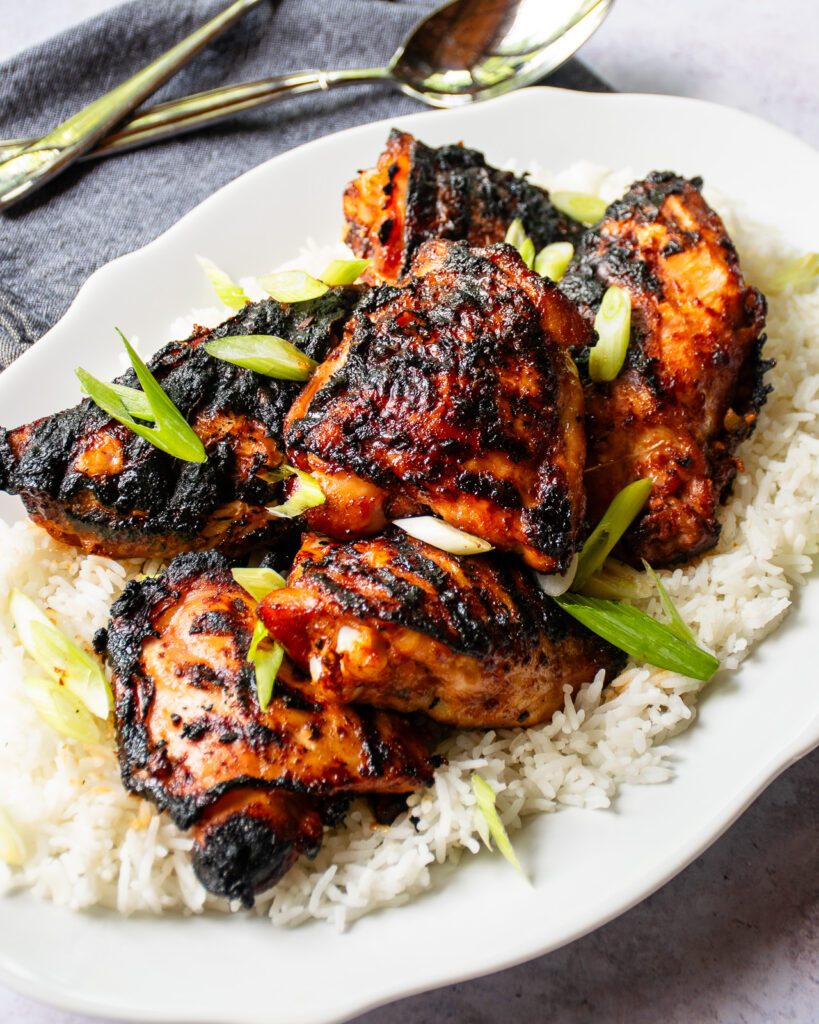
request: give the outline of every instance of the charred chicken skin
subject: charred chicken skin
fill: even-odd
[[[456,527],[477,534],[499,548],[516,552],[533,567],[544,572],[565,571],[575,550],[585,508],[582,475],[585,458],[581,385],[567,348],[589,341],[591,329],[559,290],[526,268],[515,249],[503,244],[483,249],[439,241],[421,247],[405,287],[382,286],[372,290],[349,321],[343,339],[299,395],[286,419],[285,439],[289,462],[317,477],[327,501],[306,514],[311,528],[339,539],[375,534],[391,519],[431,510]]]
[[[114,668],[115,715],[122,778],[127,789],[151,799],[182,828],[195,830],[194,865],[203,884],[213,892],[251,904],[254,893],[276,882],[300,853],[315,854],[320,847],[324,822],[337,817],[339,795],[366,793],[402,794],[431,782],[433,766],[420,730],[390,713],[324,702],[292,669],[282,668],[270,706],[262,712],[256,697],[254,667],[245,660],[256,618],[256,603],[233,579],[226,560],[216,552],[180,555],[163,574],[130,583],[114,606],[107,634],[100,637]]]
[[[582,228],[559,212],[552,204],[546,191],[513,174],[489,166],[481,153],[456,144],[432,149],[409,134],[393,130],[375,168],[362,171],[344,192],[343,208],[348,227],[345,241],[358,256],[372,259],[376,279],[394,283],[409,270],[414,254],[425,241],[437,238],[468,241],[472,245],[483,246],[502,241],[511,222],[518,217],[538,248],[559,240],[573,240]]]
[[[588,456],[586,475],[590,520],[595,523],[620,488],[640,477],[652,477],[654,484],[647,506],[623,539],[622,553],[634,563],[645,557],[652,565],[667,565],[688,559],[715,545],[719,534],[717,507],[726,497],[738,468],[737,445],[751,433],[769,388],[762,381],[769,364],[761,359],[765,313],[764,296],[744,283],[736,252],[719,216],[704,202],[700,179],[686,180],[668,172],[656,172],[632,186],[623,198],[610,206],[602,220],[586,234],[560,288],[593,320],[607,286],[615,284],[627,289],[632,299],[632,333],[625,366],[613,383],[586,383],[585,395]]]
[[[117,557],[171,555],[184,550],[218,548],[234,554],[281,534],[288,526],[268,513],[266,506],[279,502],[281,485],[264,482],[260,474],[279,465],[283,458],[281,435],[284,416],[301,385],[266,377],[208,356],[202,345],[207,340],[234,334],[267,334],[284,336],[313,358],[320,361],[338,339],[341,326],[360,295],[352,289],[335,289],[319,299],[286,307],[271,299],[250,305],[213,331],[200,330],[186,341],[167,344],[148,364],[156,378],[202,440],[209,458],[202,464],[187,463],[166,454],[115,421],[87,399],[75,407],[10,431],[0,431],[0,488],[20,495],[31,518],[57,539],[92,553]],[[132,370],[117,380],[131,387],[138,386]]]
[[[541,592],[531,573],[515,560],[493,554],[461,559],[417,540],[395,527],[376,538],[342,544],[314,534],[306,536],[289,578],[288,587],[269,594],[259,605],[259,614],[268,629],[300,667],[310,672],[317,692],[327,699],[360,702],[407,712],[419,711],[445,724],[466,728],[530,726],[547,719],[563,704],[565,685],[574,691],[602,668],[614,674],[624,665],[624,655],[578,625]]]

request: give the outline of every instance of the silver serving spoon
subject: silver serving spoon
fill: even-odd
[[[448,108],[492,98],[538,80],[558,68],[595,32],[615,0],[453,0],[416,24],[386,67],[329,71],[304,71],[206,91],[153,106],[127,123],[123,128],[104,138],[88,156],[105,156],[164,139],[213,123],[289,95],[361,83],[388,82],[409,95],[433,107]],[[29,140],[0,141],[0,161]]]

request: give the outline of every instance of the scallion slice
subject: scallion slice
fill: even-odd
[[[37,605],[19,590],[13,590],[11,596],[9,608],[20,642],[27,652],[48,676],[71,691],[98,718],[107,719],[112,702],[109,684],[98,662],[73,642],[49,620]]]
[[[328,285],[303,271],[299,270],[292,270],[271,274],[258,279],[261,287],[277,301],[285,303],[296,303],[320,297],[328,291]]]
[[[242,288],[238,285],[223,271],[210,260],[201,256],[196,258],[205,272],[212,287],[217,296],[223,304],[236,311],[240,310],[251,301]]]
[[[531,238],[527,237],[526,238],[518,250],[523,261],[528,268],[532,269],[535,258],[535,247]]]
[[[658,591],[662,607],[670,621],[668,626],[681,640],[696,643],[695,639],[691,631],[685,623],[658,575],[646,560],[641,559],[646,572],[652,579]]]
[[[21,835],[8,812],[0,806],[0,859],[11,867],[19,867],[24,864],[27,854],[25,844]]]
[[[632,600],[647,597],[651,592],[651,583],[644,574],[637,572],[630,567],[609,556],[599,570],[587,579],[579,590],[585,596],[616,600]]]
[[[496,795],[491,786],[477,773],[473,773],[471,777],[471,783],[477,807],[485,821],[491,838],[499,851],[512,866],[522,875],[524,875],[507,832],[496,809]],[[488,848],[491,849],[491,845],[487,843]]]
[[[579,555],[575,554],[566,572],[562,574],[553,574],[535,573],[538,584],[541,590],[549,596],[559,596],[569,590],[574,582],[580,559]]]
[[[546,246],[537,255],[534,262],[534,269],[539,275],[556,283],[562,279],[574,255],[574,246],[568,242],[557,242]]]
[[[128,413],[139,419],[155,422],[154,413],[143,391],[123,385],[112,383],[108,386],[119,396]]]
[[[719,668],[718,659],[689,640],[682,640],[675,630],[657,621],[629,604],[568,593],[553,599],[560,607],[591,631],[640,661],[707,682]]]
[[[269,513],[282,518],[295,518],[308,509],[322,504],[327,500],[318,482],[311,474],[292,467],[288,467],[296,478],[294,486],[287,500],[282,505],[268,507]]]
[[[551,201],[556,208],[570,218],[587,226],[591,226],[599,221],[605,213],[607,206],[605,201],[594,195],[571,191],[550,192]]]
[[[42,677],[27,677],[25,681],[27,696],[42,719],[60,735],[87,744],[99,742],[100,733],[93,716],[84,704],[66,686],[62,686],[50,679]]]
[[[252,370],[263,375],[284,380],[305,381],[309,379],[318,364],[289,342],[277,336],[261,335],[244,335],[242,336],[227,336],[209,341],[204,344],[205,351],[214,358]]]
[[[624,363],[630,339],[631,321],[631,297],[627,290],[613,284],[606,290],[593,325],[598,335],[598,341],[589,351],[589,375],[594,382],[612,381],[617,377]]]
[[[519,251],[524,242],[528,237],[521,219],[516,217],[508,227],[504,240],[506,243],[511,245]]]
[[[433,516],[420,516],[393,520],[394,524],[415,538],[454,555],[476,555],[492,550],[493,546],[481,538],[452,526],[446,522]]]
[[[150,427],[137,423],[120,393],[117,386],[102,382],[80,367],[75,371],[84,393],[102,410],[159,449],[182,460],[192,462],[203,462],[208,459],[202,442],[158,383],[148,368],[130,345],[122,332],[118,330],[151,411],[150,417],[144,416],[139,418],[154,420],[156,427]]]
[[[333,260],[322,274],[320,280],[329,287],[352,285],[371,264],[373,260],[367,259],[353,259],[349,260]]]
[[[795,290],[800,290],[815,286],[819,278],[819,253],[810,252],[796,258],[787,263],[772,274],[768,284],[768,290],[775,292],[782,291],[789,287]]]
[[[258,602],[274,590],[286,587],[286,580],[275,570],[268,568],[236,568],[232,570],[233,579],[241,586]]]
[[[248,654],[248,660],[254,664],[257,697],[261,711],[266,711],[271,701],[275,682],[284,657],[284,649],[278,642],[274,642],[269,650],[265,649],[257,649],[254,653],[252,658]]]
[[[601,519],[585,543],[581,553],[573,585],[575,591],[582,590],[589,579],[602,567],[611,551],[643,507],[649,496],[653,483],[652,478],[643,478],[629,484],[618,493],[612,501]]]

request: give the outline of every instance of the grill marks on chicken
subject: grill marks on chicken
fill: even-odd
[[[181,551],[217,547],[234,554],[285,532],[288,525],[267,513],[266,506],[278,502],[282,485],[267,484],[259,474],[276,467],[283,459],[281,436],[283,419],[301,385],[275,380],[210,357],[202,347],[204,341],[232,334],[272,334],[286,337],[314,359],[321,360],[337,340],[341,326],[360,295],[357,289],[336,289],[313,301],[287,307],[269,299],[249,306],[212,331],[200,330],[186,341],[170,343],[148,362],[153,374],[205,444],[208,458],[204,464],[186,463],[164,453],[113,420],[90,401],[11,431],[0,431],[0,488],[20,495],[31,518],[59,540],[91,552],[116,557],[171,555]],[[117,381],[132,387],[139,386],[131,369]]]
[[[591,522],[597,521],[614,495],[633,479],[650,476],[655,482],[646,508],[623,539],[623,554],[634,562],[643,557],[656,566],[683,561],[713,546],[718,538],[717,508],[727,495],[740,462],[734,453],[741,441],[751,433],[769,388],[762,377],[771,364],[760,357],[764,341],[765,303],[762,294],[744,283],[736,252],[720,218],[702,199],[699,178],[688,181],[669,172],[655,172],[636,184],[608,210],[602,221],[586,234],[560,288],[592,319],[608,285],[616,284],[628,289],[632,298],[632,337],[625,367],[612,383],[585,385],[586,427],[589,448],[586,478]]]
[[[324,702],[285,664],[268,709],[262,712],[256,699],[254,669],[245,659],[255,621],[255,602],[233,579],[225,559],[215,552],[180,555],[162,575],[130,583],[114,607],[105,643],[114,669],[115,712],[122,779],[127,789],[151,799],[183,829],[194,828],[194,864],[201,880],[211,891],[252,904],[253,893],[275,882],[302,852],[313,856],[320,847],[324,822],[339,818],[339,796],[360,793],[404,793],[430,782],[433,766],[420,730],[388,713]]]
[[[431,510],[455,526],[479,535],[495,545],[520,554],[530,565],[544,572],[564,571],[574,553],[584,511],[582,469],[585,459],[581,385],[567,348],[585,344],[591,336],[588,326],[559,290],[528,270],[510,245],[473,250],[465,243],[438,242],[421,247],[404,288],[382,286],[371,291],[349,322],[342,341],[297,398],[286,420],[285,438],[289,461],[316,476],[328,500],[306,514],[312,528],[340,539],[377,533],[388,519]]]
[[[481,153],[456,144],[432,149],[409,134],[393,130],[375,167],[361,172],[345,189],[343,207],[348,227],[345,241],[357,255],[373,259],[376,277],[394,283],[409,270],[414,255],[424,242],[432,239],[465,240],[474,245],[483,246],[502,241],[512,220],[519,217],[538,248],[559,240],[573,240],[583,228],[560,213],[552,204],[546,191],[513,174],[489,166]]]
[[[294,564],[287,586],[266,596],[258,613],[271,633],[303,669],[310,671],[317,692],[329,699],[360,702],[407,712],[420,711],[443,723],[464,728],[530,726],[547,719],[564,703],[564,685],[575,690],[602,668],[614,674],[624,665],[625,656],[575,623],[541,592],[530,573],[515,560],[493,555],[457,558],[392,528],[378,537],[344,544],[308,534]]]

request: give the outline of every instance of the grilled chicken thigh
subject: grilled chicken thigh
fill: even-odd
[[[163,452],[113,420],[90,401],[8,432],[0,430],[0,488],[20,495],[31,518],[59,540],[91,552],[115,557],[172,555],[180,551],[213,547],[237,553],[288,528],[285,522],[270,515],[265,506],[278,502],[282,485],[266,483],[259,474],[277,467],[282,460],[281,430],[284,417],[301,384],[269,378],[210,357],[202,346],[206,340],[233,334],[268,334],[284,336],[313,358],[321,360],[336,341],[342,325],[359,296],[358,289],[336,289],[315,300],[285,307],[271,299],[250,305],[213,331],[200,330],[185,342],[170,343],[148,362],[152,372],[204,443],[209,459],[200,465],[181,461]],[[134,387],[137,379],[130,370],[118,382]]]
[[[255,602],[233,579],[225,559],[214,551],[179,556],[163,574],[131,583],[113,607],[110,625],[98,646],[105,645],[114,669],[115,712],[122,779],[127,789],[151,799],[183,829],[195,829],[194,865],[203,884],[215,893],[252,903],[254,893],[276,882],[300,853],[315,854],[320,846],[324,822],[338,811],[338,794],[404,793],[430,782],[433,768],[420,730],[388,713],[327,703],[284,665],[268,710],[262,712],[256,699],[254,668],[245,660],[255,622]]]
[[[513,247],[502,244],[483,249],[439,241],[426,243],[416,255],[412,275],[401,289],[384,285],[371,292],[348,323],[343,339],[299,395],[286,419],[285,439],[289,462],[317,476],[327,501],[306,513],[310,527],[339,539],[377,533],[388,519],[430,510],[457,527],[478,534],[496,546],[516,552],[542,572],[565,571],[575,550],[584,512],[582,473],[585,457],[581,385],[567,348],[588,342],[591,329],[559,290],[526,268]]]
[[[609,208],[603,219],[586,234],[560,287],[592,320],[607,286],[616,284],[628,290],[632,300],[632,333],[626,364],[614,382],[585,386],[586,426],[589,449],[586,476],[590,520],[595,523],[620,488],[640,477],[653,477],[654,485],[646,508],[623,539],[623,554],[634,562],[644,558],[654,565],[673,564],[714,546],[720,533],[716,510],[727,494],[740,462],[734,454],[739,443],[751,433],[768,390],[761,378],[770,364],[761,359],[766,302],[758,291],[744,284],[736,252],[719,216],[707,205],[700,192],[701,181],[655,171]]]
[[[540,591],[531,573],[515,560],[496,555],[459,558],[417,540],[394,527],[377,538],[343,543],[308,534],[296,559],[286,588],[270,593],[259,605],[260,618],[297,664],[310,672],[317,692],[327,699],[361,702],[408,712],[421,711],[440,722],[465,728],[529,726],[549,718],[563,703],[565,685],[574,691],[602,668],[614,675],[623,665],[625,656],[577,624]]]
[[[413,257],[422,243],[435,238],[467,241],[479,247],[502,241],[511,222],[519,217],[537,248],[558,240],[572,240],[582,228],[559,212],[552,204],[546,191],[513,174],[487,166],[482,153],[453,144],[433,150],[409,134],[393,130],[375,167],[361,172],[347,187],[343,201],[344,214],[349,226],[345,240],[357,255],[372,259],[376,277],[393,283],[409,270]]]

